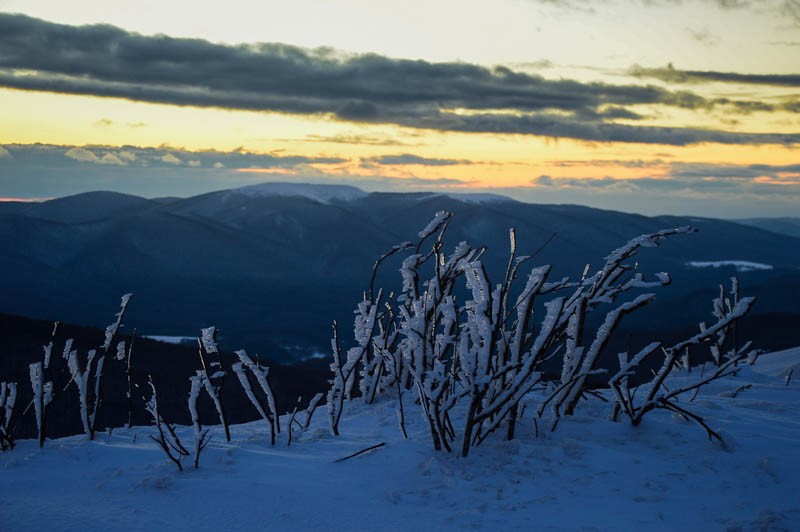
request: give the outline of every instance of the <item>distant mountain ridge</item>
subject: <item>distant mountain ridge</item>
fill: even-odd
[[[761,297],[757,312],[800,312],[792,294],[799,293],[800,247],[796,238],[742,224],[713,219],[666,216],[650,217],[572,205],[526,204],[500,196],[427,193],[366,193],[354,187],[276,183],[208,193],[188,198],[149,199],[109,192],[92,192],[35,204],[0,203],[0,311],[104,327],[122,293],[135,292],[130,317],[143,334],[191,336],[202,326],[218,324],[233,348],[259,349],[263,345],[281,346],[289,356],[326,348],[332,319],[348,324],[377,257],[399,242],[412,240],[438,210],[454,211],[445,250],[464,240],[489,247],[485,263],[495,279],[506,270],[509,227],[516,227],[519,253],[531,253],[553,238],[537,255],[536,264],[553,264],[555,277],[579,275],[588,262],[596,269],[607,254],[635,236],[669,227],[695,225],[700,233],[671,239],[658,250],[644,250],[640,260],[644,272],[668,271],[674,275],[674,285],[658,292],[659,303],[666,310],[651,320],[673,328],[671,320],[707,316],[706,302],[677,312],[671,306],[693,294],[712,297],[718,284],[736,273],[735,268],[691,269],[687,263],[744,261],[768,265],[772,269],[742,273],[743,290]],[[388,261],[378,281],[396,283],[398,263]]]
[[[743,224],[778,233],[800,238],[800,217],[780,217],[776,218],[761,218],[741,219],[736,221]]]

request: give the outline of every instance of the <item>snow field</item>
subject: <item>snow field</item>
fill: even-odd
[[[639,427],[607,421],[609,405],[598,400],[582,402],[575,416],[562,419],[554,433],[543,423],[537,438],[529,413],[518,427],[518,439],[508,442],[497,438],[473,449],[468,459],[432,450],[424,419],[406,394],[408,440],[403,439],[397,426],[395,399],[368,406],[355,402],[346,406],[339,437],[330,436],[323,406],[308,429],[287,448],[285,428],[274,448],[269,445],[269,427],[263,420],[232,427],[232,442],[227,444],[221,427],[211,427],[212,440],[195,471],[188,459],[181,474],[148,437],[154,427],[119,428],[88,443],[83,435],[48,441],[41,451],[34,440],[20,441],[13,451],[0,454],[0,530],[151,530],[171,528],[201,530],[459,530],[476,528],[511,530],[798,530],[800,520],[800,378],[785,385],[785,378],[758,374],[746,366],[737,378],[727,378],[704,387],[691,407],[725,438],[726,446],[710,442],[701,428],[665,411],[652,411]],[[339,463],[333,461],[383,441],[386,446]],[[185,446],[193,442],[192,427],[178,427]],[[748,383],[752,386],[736,395],[735,391]],[[667,386],[679,385],[677,376]]]

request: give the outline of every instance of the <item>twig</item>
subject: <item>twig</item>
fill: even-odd
[[[336,460],[332,463],[338,463],[355,457],[373,450],[382,447],[386,445],[384,441],[380,443],[376,444],[366,448],[344,457]]]

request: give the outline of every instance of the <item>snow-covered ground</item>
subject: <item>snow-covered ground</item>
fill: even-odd
[[[460,530],[469,528],[544,530],[800,530],[800,377],[786,385],[781,372],[765,376],[747,368],[736,378],[712,383],[693,401],[692,408],[726,439],[726,446],[711,442],[700,428],[666,412],[655,411],[638,427],[607,421],[608,405],[597,400],[584,405],[574,417],[563,420],[555,431],[536,434],[527,415],[515,441],[491,441],[473,450],[467,459],[432,451],[423,421],[411,404],[407,406],[410,439],[400,437],[392,399],[373,406],[350,404],[341,425],[342,437],[329,435],[324,405],[317,413],[312,428],[287,448],[284,433],[276,447],[270,447],[264,421],[232,427],[233,442],[227,444],[220,429],[212,428],[213,440],[201,458],[200,468],[178,472],[149,438],[154,428],[117,429],[90,442],[79,436],[50,441],[40,450],[34,441],[20,441],[13,451],[0,454],[0,530],[305,530]],[[383,447],[337,464],[334,460],[383,441]],[[761,360],[788,367],[797,362],[800,351],[782,361]],[[191,443],[191,428],[178,429],[185,443]],[[745,383],[752,387],[737,394],[732,393]]]
[[[352,201],[364,197],[367,193],[356,187],[345,185],[313,184],[277,182],[268,182],[231,189],[228,193],[253,197],[270,196],[293,197],[305,197],[327,205],[333,201]]]

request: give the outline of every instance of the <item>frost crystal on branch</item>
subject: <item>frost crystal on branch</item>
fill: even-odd
[[[201,329],[201,340],[206,353],[211,354],[217,354],[219,351],[218,346],[216,342],[216,333],[217,335],[216,327],[213,326],[211,327]]]
[[[267,378],[269,371],[269,367],[263,367],[253,362],[244,350],[241,350],[236,352],[240,362],[233,364],[232,368],[238,379],[247,397],[262,418],[266,421],[270,428],[270,441],[273,446],[276,440],[276,434],[280,433],[280,421],[274,396],[270,385]],[[249,370],[256,380],[266,400],[265,406],[257,397],[250,383],[246,370]]]
[[[150,436],[151,439],[156,442],[165,454],[178,468],[181,472],[183,470],[182,459],[190,454],[180,440],[175,430],[175,426],[164,420],[159,411],[156,387],[153,383],[152,379],[148,376],[148,384],[151,390],[151,397],[145,400],[145,409],[152,417],[156,425],[158,436]],[[197,451],[196,460],[199,459],[199,453],[203,446]]]
[[[201,382],[215,406],[221,423],[224,429],[227,442],[231,440],[230,431],[222,399],[222,391],[224,384],[224,378],[227,374],[222,365],[222,355],[219,349],[216,338],[218,333],[217,327],[212,327],[201,329],[201,335],[198,340],[200,361],[202,365],[202,370],[198,370],[197,375],[201,378]],[[211,354],[215,358],[210,358]],[[209,374],[213,369],[213,373]]]
[[[81,369],[78,358],[78,352],[74,350],[70,352],[67,362],[68,368],[78,391],[80,406],[80,418],[87,438],[91,439],[92,434],[91,425],[89,400],[88,396],[89,376],[91,368],[96,352],[94,349],[89,351],[84,369]]]
[[[121,299],[120,310],[116,315],[113,323],[106,327],[105,332],[105,340],[102,348],[103,352],[107,353],[111,346],[111,345],[119,330],[126,310],[132,296],[130,293],[122,296]]]
[[[12,435],[12,424],[17,395],[17,383],[13,382],[0,382],[0,450],[6,451],[14,447],[14,441]]]
[[[669,229],[636,237],[607,255],[602,268],[591,275],[588,264],[579,280],[562,279],[549,282],[550,266],[533,267],[528,271],[524,287],[514,287],[528,261],[539,252],[517,257],[518,240],[515,229],[509,229],[510,254],[504,280],[496,285],[491,282],[482,259],[485,250],[460,242],[449,256],[444,252],[443,239],[452,215],[441,211],[418,235],[420,239],[415,246],[397,245],[375,262],[368,296],[358,304],[354,319],[355,346],[343,351],[334,325],[332,379],[327,401],[333,434],[338,434],[338,423],[344,404],[357,380],[362,400],[369,403],[394,389],[399,405],[399,417],[403,432],[403,395],[412,392],[426,421],[434,448],[450,451],[458,446],[462,455],[500,429],[513,439],[517,420],[524,413],[526,396],[538,388],[542,394],[535,414],[539,419],[549,411],[554,429],[561,416],[571,415],[588,394],[597,395],[589,381],[609,374],[609,368],[601,367],[607,346],[623,317],[652,303],[655,294],[640,294],[620,304],[617,300],[629,292],[666,286],[672,281],[668,273],[658,272],[650,278],[640,271],[635,257],[640,248],[657,246],[671,236],[694,232],[692,227]],[[744,347],[723,353],[728,326],[741,316],[752,301],[738,296],[738,284],[734,284],[729,297],[722,294],[714,303],[715,326],[701,329],[700,337],[669,349],[664,369],[655,375],[651,390],[661,390],[663,379],[673,367],[674,357],[688,346],[713,341],[710,352],[721,368],[715,375],[721,375],[749,353]],[[610,380],[621,409],[634,418],[672,398],[655,393],[643,407],[635,407],[627,379],[642,361],[656,353],[661,345],[655,341],[629,359],[627,354],[619,357],[621,368]],[[384,259],[405,249],[413,249],[402,259],[400,291],[383,300],[381,291],[373,298],[376,270]],[[544,364],[559,365],[558,376],[546,376]],[[605,313],[600,320],[588,317],[605,306]],[[422,249],[425,240],[435,235],[429,250]],[[586,324],[600,323],[590,336]],[[466,292],[453,292],[461,279]],[[456,293],[468,295],[463,302],[456,303]],[[460,431],[453,418],[456,411]]]
[[[45,436],[44,432],[47,407],[52,402],[53,386],[52,381],[44,382],[44,366],[42,362],[37,362],[29,365],[29,373],[31,385],[33,393],[33,403],[35,415],[37,432],[38,437],[41,447]]]

